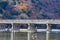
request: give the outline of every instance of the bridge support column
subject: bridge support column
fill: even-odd
[[[13,36],[14,36],[13,25],[13,23],[10,24],[12,24],[11,35],[11,40],[14,40]]]
[[[28,25],[28,40],[30,40],[31,36],[30,27],[30,22]]]
[[[33,25],[35,24],[28,24],[28,40],[37,40],[37,30],[35,26]]]
[[[50,33],[51,31],[50,24],[46,24],[47,26],[46,36],[46,40],[50,40]]]

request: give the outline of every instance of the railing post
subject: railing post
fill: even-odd
[[[37,34],[36,31],[37,33],[37,28],[35,28],[34,24],[28,24],[28,40],[37,40]]]
[[[12,24],[11,35],[11,40],[15,40],[13,38],[14,34],[13,27],[13,23],[10,24]]]
[[[50,36],[49,38],[50,35],[50,30],[51,32],[50,27],[50,25],[49,24],[45,24],[47,25],[46,37],[46,40],[50,40]]]
[[[28,23],[28,40],[30,40],[31,36],[30,29],[30,23]]]

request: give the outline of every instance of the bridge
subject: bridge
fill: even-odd
[[[23,29],[26,30],[27,30],[28,34],[28,39],[26,40],[31,40],[30,37],[31,33],[35,32],[37,30],[37,32],[44,31],[46,31],[46,40],[49,40],[49,37],[50,33],[49,35],[50,31],[59,31],[60,33],[60,29],[58,30],[59,29],[55,30],[56,29],[51,30],[50,28],[50,24],[60,24],[60,20],[51,20],[43,19],[45,20],[41,19],[43,20],[0,20],[0,23],[11,23],[12,24],[12,28],[11,31],[12,29],[11,36],[11,40],[15,40],[13,38],[14,36],[13,35],[15,31],[13,31],[13,24],[15,23],[19,23],[28,24],[28,29]],[[36,24],[46,24],[47,28],[47,29],[34,29],[34,27],[33,26],[31,27],[30,23],[31,25],[31,23]],[[22,30],[21,28],[20,31]],[[33,29],[31,29],[32,27]],[[32,31],[31,32],[31,30],[32,30]],[[36,38],[36,40],[37,40],[37,39]]]

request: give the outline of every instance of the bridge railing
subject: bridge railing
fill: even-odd
[[[60,24],[60,20],[0,20],[0,23],[11,23],[12,25],[12,29],[11,36],[11,40],[15,40],[13,39],[14,35],[13,37],[14,32],[13,34],[14,30],[13,32],[13,24],[15,23],[19,23],[28,24],[28,39],[26,40],[30,40],[30,33],[31,29],[30,31],[31,27],[30,25],[31,23],[36,24],[46,24],[47,27],[46,32],[46,40],[49,40],[49,34],[51,30],[50,29],[49,23],[50,24]],[[32,29],[32,31],[33,31],[33,30]],[[42,30],[41,29],[41,31],[42,31]]]

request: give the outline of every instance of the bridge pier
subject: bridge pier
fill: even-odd
[[[50,24],[46,24],[47,28],[46,35],[46,40],[50,40],[50,35],[51,29],[50,25],[51,26]]]
[[[37,32],[36,34],[37,30],[34,25],[35,24],[28,24],[28,40],[37,40]]]
[[[10,24],[12,24],[11,35],[11,40],[14,40],[14,34],[13,27],[13,23]]]

